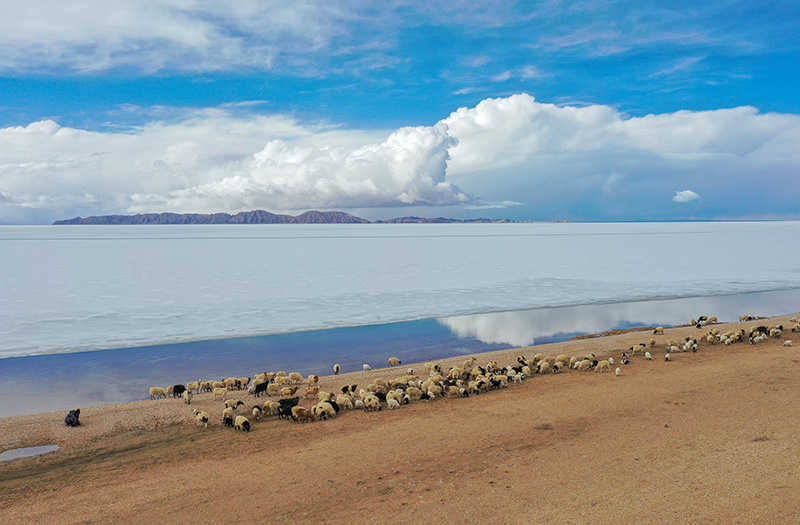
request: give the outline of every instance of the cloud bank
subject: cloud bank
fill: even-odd
[[[311,209],[371,209],[410,206],[457,210],[511,208],[521,219],[621,220],[695,218],[797,217],[798,209],[789,197],[798,193],[797,173],[800,168],[800,116],[788,114],[763,114],[751,106],[698,112],[685,111],[631,118],[608,106],[560,106],[540,103],[528,94],[484,100],[472,108],[461,108],[432,126],[406,127],[392,131],[343,129],[336,126],[301,122],[286,116],[243,115],[221,108],[187,112],[182,118],[153,122],[127,131],[101,132],[62,127],[50,119],[0,130],[0,222],[45,222],[76,215],[162,211],[189,212],[237,211],[258,208],[280,211]],[[694,217],[683,216],[671,202],[694,202]],[[675,186],[694,188],[676,193]]]

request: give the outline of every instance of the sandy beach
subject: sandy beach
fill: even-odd
[[[343,411],[335,419],[299,425],[270,416],[254,422],[251,433],[235,432],[221,425],[222,402],[206,394],[195,396],[190,407],[179,399],[160,399],[82,409],[80,428],[65,427],[63,412],[0,419],[0,451],[56,443],[61,449],[48,455],[0,463],[0,519],[5,523],[175,522],[190,519],[206,523],[238,522],[351,523],[444,520],[450,522],[535,523],[791,523],[800,515],[798,494],[800,401],[795,394],[800,380],[800,335],[794,347],[785,347],[791,315],[766,320],[714,325],[723,332],[759,324],[784,324],[783,337],[754,345],[701,343],[698,353],[679,353],[664,361],[664,342],[702,335],[710,328],[675,327],[658,336],[652,362],[635,355],[620,374],[568,371],[528,378],[520,384],[468,398],[437,399],[379,412]],[[619,360],[621,350],[655,336],[645,330],[477,355],[478,363],[516,364],[516,355],[609,355]],[[332,392],[347,384],[367,385],[374,378],[394,379],[410,367],[423,376],[423,365],[405,363],[398,369],[381,369],[322,377],[321,388]],[[208,429],[196,427],[191,409],[207,410],[213,417]],[[252,407],[256,402],[243,391],[230,394]],[[445,368],[463,363],[463,357],[436,361]]]

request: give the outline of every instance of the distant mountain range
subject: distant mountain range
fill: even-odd
[[[421,223],[509,223],[514,221],[505,219],[497,220],[482,218],[462,220],[440,217],[436,218],[404,217],[387,220],[370,221],[347,213],[336,211],[323,212],[317,211],[309,211],[297,216],[275,214],[262,210],[253,210],[232,215],[227,213],[199,214],[153,213],[130,215],[111,215],[83,217],[55,221],[53,225],[133,225],[156,224],[166,225],[181,224],[357,224],[380,223],[402,223],[406,224]]]

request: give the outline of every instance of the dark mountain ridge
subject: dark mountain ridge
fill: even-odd
[[[367,224],[371,221],[346,213],[338,211],[308,211],[297,216],[275,214],[262,210],[253,210],[232,215],[227,213],[200,214],[192,213],[183,214],[173,213],[152,213],[129,215],[112,215],[81,217],[55,221],[53,225],[136,225],[155,224],[164,225],[187,224]],[[496,220],[484,218],[462,220],[439,217],[435,218],[403,217],[387,220],[378,220],[373,223],[480,223],[515,222],[506,219]]]

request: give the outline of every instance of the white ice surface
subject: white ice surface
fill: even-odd
[[[800,287],[800,222],[738,222],[734,223],[683,223],[372,225],[68,226],[1,226],[0,235],[0,357],[78,351],[283,332],[546,307],[727,294]]]

